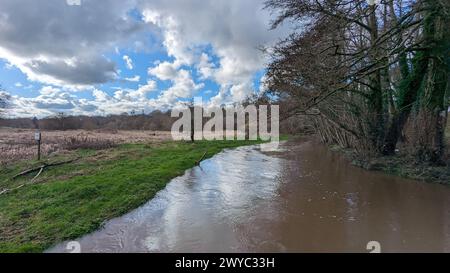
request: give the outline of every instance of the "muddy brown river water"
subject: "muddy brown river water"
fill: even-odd
[[[450,252],[450,187],[413,181],[367,171],[351,166],[346,160],[322,146],[309,141],[283,143],[278,152],[262,153],[259,146],[245,147],[226,151],[204,162],[200,166],[186,172],[184,176],[176,178],[152,200],[145,205],[121,217],[107,222],[103,229],[79,239],[82,252],[283,252],[369,252],[366,248],[369,241],[380,242],[382,252]],[[66,252],[66,242],[52,248],[47,252]]]

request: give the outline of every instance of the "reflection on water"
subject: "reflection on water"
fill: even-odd
[[[351,166],[344,160],[320,145],[307,141],[283,143],[278,152],[263,153],[256,147],[244,147],[224,152],[194,168],[181,177],[175,179],[152,200],[142,207],[124,216],[108,222],[104,228],[80,239],[83,252],[329,252],[367,252],[366,246],[369,241],[380,241],[383,252],[402,251],[417,251],[450,252],[450,187],[422,183],[365,171]],[[50,250],[50,252],[61,252],[65,250],[65,243]]]

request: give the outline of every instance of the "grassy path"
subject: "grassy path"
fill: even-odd
[[[194,166],[207,150],[207,159],[225,149],[258,143],[250,141],[237,142],[223,141],[209,142],[205,141],[193,144],[181,142],[170,142],[156,145],[128,144],[109,150],[99,152],[86,150],[63,156],[58,160],[62,160],[72,157],[81,157],[74,163],[47,169],[33,184],[0,196],[0,252],[41,252],[59,242],[74,239],[98,229],[104,221],[124,214],[148,201],[173,178],[182,175],[184,171]],[[12,188],[31,180],[35,174],[13,181],[7,180],[30,165],[20,164],[0,170],[0,188]]]

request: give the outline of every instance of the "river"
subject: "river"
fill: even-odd
[[[311,141],[295,141],[281,144],[279,151],[267,153],[261,151],[259,146],[243,147],[232,150],[227,150],[204,162],[200,166],[187,171],[184,176],[174,179],[152,200],[143,206],[121,217],[108,221],[102,229],[79,239],[82,252],[248,252],[369,252],[366,248],[369,241],[379,242],[382,252],[450,252],[450,187],[414,181],[363,170],[351,165],[339,155],[329,151],[326,147]],[[66,252],[66,242],[52,248],[48,252]]]

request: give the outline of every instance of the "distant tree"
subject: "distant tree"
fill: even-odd
[[[82,122],[80,127],[85,130],[94,130],[98,128],[97,124],[95,120],[95,118],[85,117],[87,118],[84,118],[80,121]]]
[[[164,131],[170,131],[173,123],[176,119],[171,118],[170,112],[155,111],[146,115],[142,115],[130,116],[129,114],[125,115],[91,116],[72,116],[64,113],[60,113],[54,116],[40,119],[38,124],[40,129],[45,130],[96,130],[100,129],[115,130],[141,130]],[[33,129],[38,128],[36,122],[29,118],[18,118],[14,119],[6,119],[1,121],[0,126],[16,128],[24,128]]]
[[[64,112],[60,112],[61,113],[58,113],[57,117],[58,123],[59,127],[58,125],[58,130],[67,130],[66,127],[66,116]]]
[[[35,128],[33,129],[39,129],[39,119],[38,121],[37,117],[34,117],[32,120],[33,124]]]

